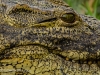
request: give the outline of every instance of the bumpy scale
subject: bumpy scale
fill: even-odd
[[[92,17],[76,13],[74,10],[61,0],[0,0],[0,75],[100,75],[100,29],[100,21]]]

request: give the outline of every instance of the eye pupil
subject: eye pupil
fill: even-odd
[[[68,23],[73,23],[75,20],[75,15],[71,13],[65,13],[67,14],[63,14],[61,18],[62,20]]]

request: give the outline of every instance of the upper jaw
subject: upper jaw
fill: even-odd
[[[1,26],[1,31],[6,31],[3,34],[3,38],[5,37],[4,41],[3,42],[7,39],[8,39],[8,42],[6,41],[5,43],[9,43],[8,46],[4,46],[5,48],[4,50],[8,49],[6,48],[11,48],[11,44],[13,46],[12,48],[17,46],[32,45],[37,45],[45,47],[51,50],[48,51],[52,50],[51,52],[55,54],[59,55],[65,58],[68,58],[72,60],[87,60],[87,56],[89,56],[88,59],[94,59],[99,60],[99,57],[98,59],[96,58],[100,56],[99,50],[96,50],[96,48],[93,52],[95,53],[90,53],[93,51],[91,50],[82,50],[81,48],[77,49],[78,47],[82,46],[87,45],[93,41],[92,39],[96,39],[96,37],[91,37],[94,36],[94,34],[86,34],[84,29],[85,29],[83,25],[83,28],[79,29],[78,30],[76,26],[75,28],[73,27],[70,28],[66,27],[55,27],[57,26],[51,27],[43,27],[37,28],[33,27],[29,28],[17,28],[10,26],[2,25]],[[3,51],[3,49],[0,50]],[[76,53],[76,55],[73,54]],[[2,26],[3,26],[3,30],[2,27]],[[91,38],[89,39],[90,36]],[[84,39],[86,40],[81,40]],[[38,42],[35,41],[37,40]],[[89,32],[91,32],[90,30]],[[85,47],[84,49],[86,49]],[[71,42],[68,42],[69,41]],[[75,45],[76,44],[78,45]],[[83,56],[80,56],[81,55]]]

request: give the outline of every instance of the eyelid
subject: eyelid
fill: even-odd
[[[63,14],[61,18],[64,22],[71,23],[75,22],[75,15],[72,13],[67,13]]]

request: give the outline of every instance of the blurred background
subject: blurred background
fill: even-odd
[[[100,0],[63,0],[68,4],[79,13],[89,15],[94,17],[100,19]]]

